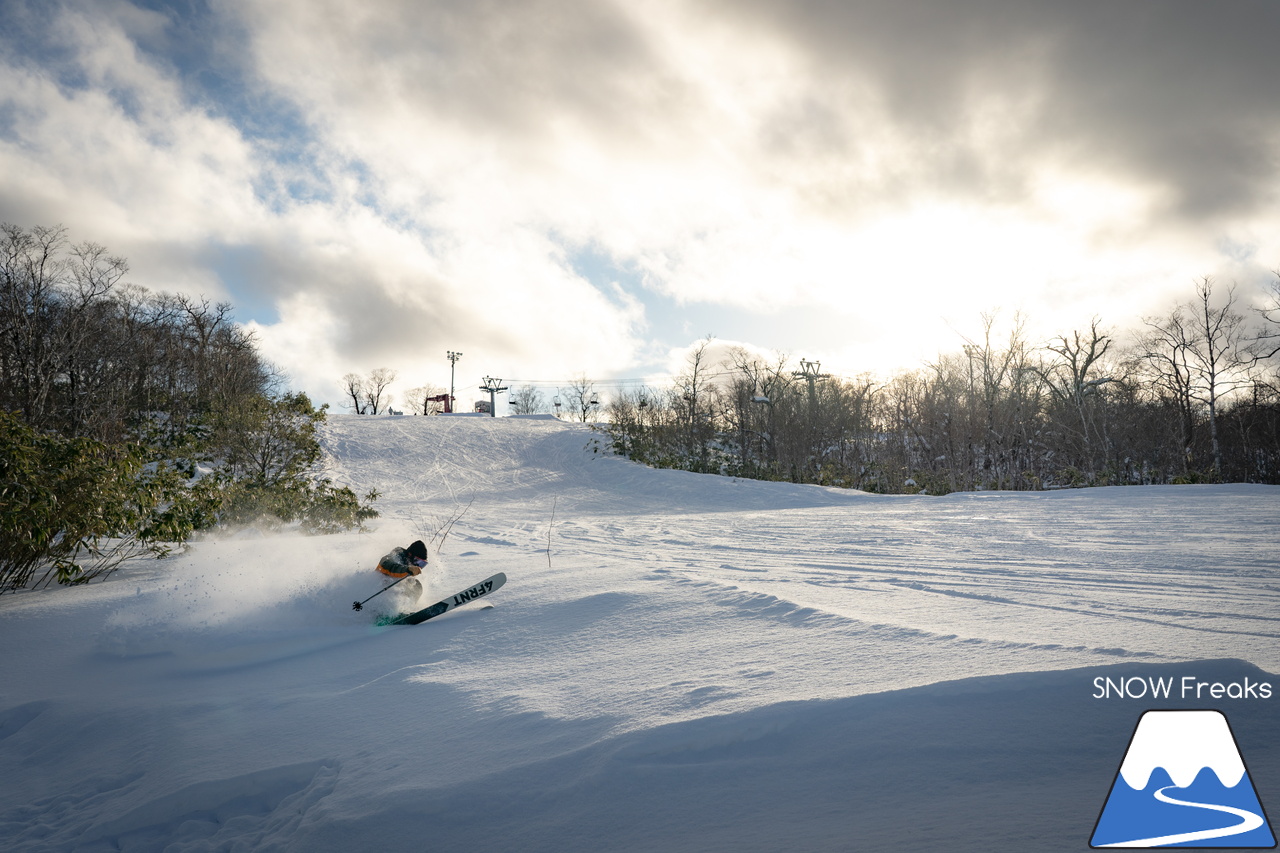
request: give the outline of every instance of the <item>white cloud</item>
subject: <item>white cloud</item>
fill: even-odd
[[[577,245],[589,243],[643,268],[650,288],[682,301],[728,304],[763,310],[798,304],[852,311],[913,292],[919,305],[954,310],[960,293],[968,304],[1056,301],[1051,289],[1096,275],[1131,284],[1131,273],[1107,274],[1104,263],[1127,271],[1148,262],[1153,281],[1173,261],[1209,273],[1217,264],[1211,239],[1192,243],[1161,217],[1170,202],[1168,187],[1147,177],[1083,167],[1076,148],[1038,145],[1034,124],[1044,111],[1045,66],[1053,51],[1032,41],[971,74],[940,139],[902,121],[878,78],[854,59],[844,65],[815,61],[802,44],[738,15],[710,15],[675,1],[644,6],[555,3],[409,6],[388,1],[347,19],[340,4],[253,7],[257,58],[267,79],[300,99],[335,146],[369,164],[407,214],[445,235],[462,234],[505,252],[523,228]],[[390,48],[394,61],[378,62],[378,50]],[[1183,247],[1169,259],[1171,241]]]
[[[1206,158],[1240,198],[1219,200],[1177,170],[1199,140],[1167,140],[1101,99],[1093,73],[1072,51],[1093,31],[1051,5],[1028,4],[987,28],[942,3],[953,37],[915,30],[894,4],[645,3],[490,0],[238,2],[214,6],[216,54],[242,74],[243,98],[280,123],[275,136],[252,133],[239,100],[193,97],[196,78],[138,46],[174,38],[171,19],[124,4],[69,7],[47,29],[73,56],[67,67],[0,58],[0,104],[17,120],[0,139],[0,214],[22,224],[56,221],[129,257],[138,283],[230,299],[246,307],[269,355],[309,388],[331,387],[345,372],[393,366],[406,386],[441,381],[445,349],[465,350],[475,374],[569,375],[622,373],[675,341],[645,342],[657,320],[647,302],[786,315],[762,346],[786,348],[848,373],[916,364],[954,346],[983,310],[1025,311],[1039,337],[1086,324],[1094,316],[1123,325],[1183,297],[1195,276],[1218,275],[1254,282],[1280,259],[1280,181],[1256,165],[1246,193],[1217,156]],[[1113,91],[1176,98],[1144,65],[1131,72],[1104,38],[1097,62],[1117,75]],[[636,272],[641,283],[586,279],[574,266],[584,251]],[[1277,149],[1273,114],[1261,109],[1254,148]],[[1221,79],[1241,83],[1260,75],[1255,57]],[[1179,71],[1178,60],[1152,52],[1154,67]],[[1195,101],[1196,115],[1226,115]],[[693,329],[742,338],[734,329]]]
[[[81,78],[73,86],[56,82],[56,71],[0,61],[0,84],[6,108],[22,119],[0,143],[0,169],[10,176],[0,188],[0,213],[21,224],[64,223],[72,239],[100,242],[130,259],[133,281],[149,287],[274,306],[279,321],[254,320],[266,353],[300,383],[327,387],[343,373],[387,364],[409,375],[423,362],[426,348],[469,347],[478,359],[545,370],[562,360],[593,363],[608,371],[626,365],[643,312],[634,304],[606,296],[569,270],[561,248],[536,229],[502,224],[500,186],[476,184],[489,195],[476,197],[457,187],[455,198],[466,200],[418,228],[399,220],[418,198],[404,183],[384,179],[385,196],[370,196],[370,185],[353,177],[347,156],[313,148],[310,168],[273,159],[274,149],[248,140],[229,118],[212,115],[185,101],[170,69],[139,55],[119,19],[72,9],[53,21],[49,31],[76,56],[68,76]],[[302,177],[328,188],[322,197],[301,199],[257,192],[270,179],[279,184]],[[159,23],[141,11],[127,22],[134,28]],[[430,196],[426,183],[415,187]]]

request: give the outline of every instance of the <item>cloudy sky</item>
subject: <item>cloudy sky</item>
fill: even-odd
[[[1086,326],[1093,316],[1120,330],[1193,295],[1193,281],[1207,275],[1238,284],[1245,300],[1259,299],[1280,258],[1280,3],[1185,0],[391,0],[0,1],[0,220],[24,226],[63,223],[73,239],[98,242],[129,258],[133,283],[230,301],[295,386],[337,404],[342,374],[392,366],[404,387],[448,383],[447,350],[459,350],[458,387],[474,386],[482,376],[553,381],[584,373],[599,380],[653,376],[705,335],[820,361],[843,375],[917,366],[979,333],[982,312],[1023,313],[1039,338]]]

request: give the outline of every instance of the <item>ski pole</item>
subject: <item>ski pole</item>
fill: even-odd
[[[412,574],[408,574],[388,585],[364,600],[353,602],[353,608],[356,612],[362,610],[363,604],[380,594],[393,587],[397,584],[406,579],[413,576]]]

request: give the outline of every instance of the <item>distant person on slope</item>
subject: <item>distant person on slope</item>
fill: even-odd
[[[406,548],[396,547],[379,561],[377,571],[394,578],[400,579],[414,575],[403,583],[404,591],[412,603],[421,595],[422,586],[417,577],[427,565],[427,549],[423,541],[417,540]]]

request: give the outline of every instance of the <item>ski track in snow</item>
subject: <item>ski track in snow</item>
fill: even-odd
[[[552,420],[332,416],[323,429],[327,477],[380,497],[373,532],[322,537],[241,535],[200,543],[188,554],[126,568],[107,583],[0,599],[0,638],[8,652],[0,692],[0,840],[18,850],[422,849],[426,837],[440,849],[523,850],[1083,850],[1138,705],[1091,700],[1097,673],[1263,679],[1280,669],[1280,488],[1242,486],[1102,489],[1052,493],[891,496],[646,469],[608,454],[596,433]],[[422,606],[501,570],[511,579],[485,611],[472,604],[416,628],[372,628],[378,610],[403,606],[390,591],[354,614],[350,603],[378,591],[374,563],[391,545],[435,537]],[[1255,701],[1231,712],[1237,731],[1274,727],[1269,704]]]

